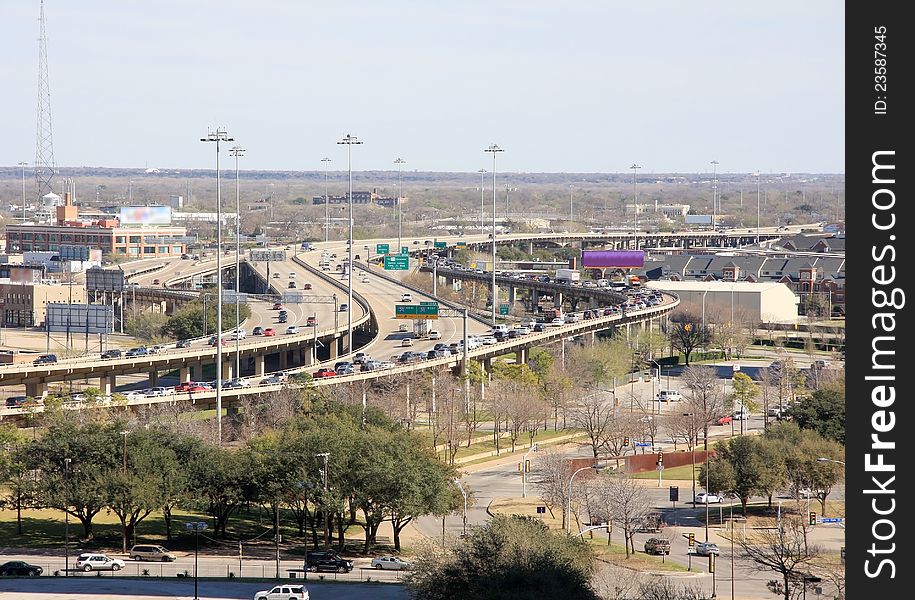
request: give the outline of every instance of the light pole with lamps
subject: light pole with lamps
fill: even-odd
[[[21,192],[22,214],[22,220],[24,224],[26,220],[26,206],[25,183],[25,167],[29,164],[26,162],[20,162],[16,164],[21,168]],[[21,240],[20,242],[20,249],[21,247]]]
[[[64,575],[65,577],[69,576],[69,512],[65,509],[65,562]],[[64,486],[67,494],[66,500],[68,505],[70,487],[69,489],[69,472],[71,460],[69,457],[64,458],[64,476],[65,482]]]
[[[323,465],[322,474],[324,495],[325,495],[324,501],[327,501],[326,497],[328,490],[328,470],[329,452],[315,454],[315,457],[323,458]],[[326,505],[323,509],[324,523],[324,546],[326,550],[329,546],[329,514]]]
[[[527,458],[531,452],[535,452],[538,450],[538,446],[535,442],[531,447],[524,456],[522,462],[521,475],[522,473],[522,498],[526,497],[526,474]]]
[[[756,240],[756,245],[760,245],[760,170],[755,172],[757,187],[757,217]]]
[[[634,198],[633,202],[634,212],[634,234],[638,231],[638,200],[637,177],[637,170],[641,168],[641,166],[635,163],[629,168],[633,170],[633,180]]]
[[[324,193],[325,215],[324,230],[325,228],[325,242],[327,242],[329,238],[329,209],[328,186],[328,163],[333,160],[325,156],[321,161],[324,165]]]
[[[569,535],[571,533],[572,503],[572,484],[575,476],[581,472],[589,469],[600,470],[607,466],[603,464],[596,464],[584,467],[583,467],[573,472],[569,480],[568,494],[567,499],[567,508],[566,531]]]
[[[217,250],[216,254],[217,262],[216,268],[217,274],[217,312],[216,335],[216,408],[217,430],[217,444],[221,445],[222,438],[221,434],[222,400],[222,274],[221,266],[222,246],[221,192],[220,170],[219,166],[220,148],[220,142],[234,142],[234,138],[229,137],[225,129],[217,128],[214,132],[208,132],[206,137],[199,139],[203,142],[212,142],[216,144],[216,163],[217,197],[216,201],[217,215]]]
[[[466,534],[467,514],[467,494],[460,480],[456,478],[454,481],[457,485],[462,493],[463,499],[462,529],[462,534]]]
[[[397,158],[394,162],[398,167],[398,174],[400,187],[396,204],[398,220],[398,253],[402,245],[402,215],[401,202],[403,194],[402,193],[402,165],[407,162],[401,158]]]
[[[348,134],[336,143],[339,145],[346,145],[348,158],[349,196],[348,195],[349,211],[348,259],[348,308],[353,306],[353,284],[352,277],[354,269],[353,260],[353,228],[354,224],[353,215],[353,191],[352,180],[351,151],[352,145],[359,145],[363,143],[356,137],[350,134]],[[352,315],[353,311],[351,309],[347,311],[347,344],[346,342],[345,353],[349,353],[352,347]]]
[[[497,154],[504,151],[497,144],[492,144],[483,151],[492,153],[493,160],[492,179],[492,197],[493,201],[492,226],[492,263],[491,268],[492,278],[491,282],[492,302],[492,325],[496,326],[497,304],[496,271],[496,160]]]
[[[230,149],[229,154],[235,158],[235,179],[236,213],[235,221],[236,229],[235,286],[235,316],[236,326],[235,331],[236,361],[235,378],[240,377],[240,336],[238,335],[239,323],[240,265],[240,202],[239,179],[239,157],[244,156],[245,149],[236,145]]]
[[[127,473],[127,437],[130,431],[124,430],[119,432],[123,437],[123,474],[126,475]]]
[[[207,529],[207,522],[190,522],[185,524],[188,531],[193,531],[195,535],[195,551],[194,574],[194,600],[199,600],[198,591],[198,564],[199,542],[199,532]]]
[[[569,215],[569,221],[573,221],[574,216],[573,207],[573,185],[569,183],[569,206],[570,210]]]
[[[481,196],[481,203],[480,226],[480,231],[481,237],[485,231],[484,222],[484,176],[487,171],[482,168],[477,171],[481,176],[481,184],[480,188]]]
[[[718,210],[717,201],[717,165],[720,163],[716,160],[714,160],[709,163],[713,165],[713,200],[712,210],[713,212],[712,227],[714,230],[717,226],[717,208]]]

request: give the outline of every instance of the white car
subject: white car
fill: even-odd
[[[497,343],[497,340],[492,336],[485,336],[481,338],[481,343],[484,345],[493,345]]]
[[[412,302],[412,295],[409,293],[403,293],[400,302]]]
[[[117,571],[125,567],[125,561],[111,558],[104,554],[98,553],[85,553],[78,556],[76,564],[76,569],[81,570],[85,572],[106,570]]]
[[[245,329],[240,329],[240,330],[232,332],[229,337],[230,340],[242,340],[246,339],[247,334]]]
[[[414,345],[413,342],[412,338],[406,337],[408,338],[403,338],[400,345],[403,347],[410,347]]]
[[[297,325],[289,325],[286,330],[286,334],[297,334],[301,331]]]
[[[408,570],[412,569],[412,564],[397,557],[391,556],[375,557],[371,562],[371,567],[378,570]]]
[[[254,600],[309,600],[309,593],[303,585],[287,585],[285,584],[276,586],[270,590],[259,591],[254,596]]]
[[[657,395],[657,402],[673,402],[682,401],[683,397],[678,391],[674,390],[660,390]]]
[[[296,277],[296,273],[294,272],[289,272],[289,278],[291,279],[295,279]]]
[[[430,330],[428,333],[428,338],[431,340],[438,340],[442,339],[442,335],[439,331],[435,330]]]
[[[561,317],[557,317],[553,319],[548,323],[552,326],[561,326],[565,324],[565,319]]]
[[[123,395],[127,401],[134,401],[139,400],[146,397],[145,393],[136,390],[132,390],[123,393]]]
[[[361,279],[361,283],[368,284],[366,283],[370,283],[370,281],[369,277],[365,276],[364,275]]]
[[[694,504],[704,504],[721,503],[723,500],[719,495],[706,493],[707,492],[699,492],[695,497]]]

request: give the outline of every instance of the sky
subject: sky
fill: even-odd
[[[492,168],[492,156],[482,151],[493,142],[505,150],[497,156],[498,172],[625,172],[636,162],[643,172],[709,172],[714,159],[719,172],[793,172],[844,173],[844,3],[836,0],[741,2],[662,0],[653,1],[429,0],[45,0],[55,159],[59,166],[213,168],[214,146],[198,142],[209,130],[221,125],[247,150],[240,169],[322,170],[321,157],[332,158],[331,169],[347,169],[347,149],[335,142],[350,133],[365,143],[352,148],[353,170],[396,169],[395,158],[405,159],[404,170],[459,172]],[[39,0],[0,0],[0,56],[4,56],[4,88],[0,96],[0,166],[35,160]]]

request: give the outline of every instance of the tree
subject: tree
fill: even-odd
[[[204,336],[204,320],[203,301],[195,300],[187,303],[173,313],[161,327],[162,334],[171,339],[186,339]],[[222,309],[223,323],[224,330],[233,328],[236,321],[236,304],[232,303],[223,303]],[[208,334],[216,334],[216,324],[217,308],[215,302],[208,302],[206,308],[206,330]],[[251,313],[250,308],[247,304],[239,304],[238,322],[242,322],[249,317]]]
[[[599,474],[589,482],[589,512],[592,517],[599,515],[621,528],[624,534],[624,543],[627,558],[635,553],[634,535],[639,527],[652,512],[650,507],[651,499],[647,489],[636,480],[623,473],[612,473],[608,475]]]
[[[224,538],[226,534],[226,526],[230,517],[246,501],[245,492],[249,485],[252,473],[248,455],[216,446],[202,446],[191,458],[189,466],[189,490],[196,500],[215,520],[215,533]]]
[[[766,459],[771,458],[765,448],[763,440],[756,436],[739,436],[716,444],[716,457],[700,470],[700,481],[715,473],[716,490],[738,498],[745,515],[747,502],[753,495],[764,494],[772,488],[773,482],[779,479],[769,471],[774,469],[778,473],[778,465],[769,464]],[[720,476],[722,472],[727,473],[727,480]]]
[[[742,557],[751,561],[757,571],[778,573],[782,578],[769,588],[783,595],[784,600],[790,600],[799,587],[805,585],[803,567],[814,563],[821,554],[821,550],[816,546],[807,545],[801,522],[796,516],[782,517],[778,522],[771,522],[766,526],[758,526],[746,532],[736,530],[732,533],[719,533],[728,540],[732,535],[737,549]]]
[[[615,416],[616,410],[607,400],[604,393],[594,392],[583,396],[572,408],[570,414],[573,427],[584,430],[589,440],[593,457],[597,459],[600,448],[605,445],[607,436]]]
[[[560,533],[553,532],[539,520],[518,516],[496,516],[484,526],[473,530],[453,548],[440,554],[421,558],[405,579],[411,595],[415,600],[462,600],[469,597],[478,600],[519,600],[561,597],[568,600],[599,600],[589,581],[594,567],[592,554],[583,542]]]
[[[682,378],[688,389],[686,412],[691,413],[698,419],[701,424],[703,432],[704,449],[708,451],[708,434],[710,425],[714,423],[727,412],[724,400],[724,396],[719,388],[716,371],[710,367],[703,367],[689,366],[683,371]]]
[[[786,454],[785,462],[787,478],[795,497],[801,489],[810,489],[821,503],[821,514],[826,512],[826,501],[834,486],[843,479],[842,467],[834,462],[822,462],[816,459],[823,457],[840,462],[844,457],[844,448],[835,442],[824,438],[812,430],[801,430],[800,443],[792,446]]]
[[[669,321],[662,326],[662,331],[669,337],[672,347],[685,355],[686,366],[689,365],[692,352],[697,348],[705,346],[709,343],[711,336],[709,328],[689,310],[679,310],[672,314]]]
[[[755,399],[759,394],[759,390],[753,379],[744,373],[738,372],[733,376],[732,389],[733,404],[738,407],[742,407],[751,412],[758,410],[758,404]],[[742,436],[744,432],[744,419],[740,419],[740,432]]]
[[[17,534],[22,536],[22,509],[34,503],[36,499],[36,492],[34,478],[30,476],[28,468],[28,457],[24,449],[27,444],[26,438],[19,427],[11,424],[0,424],[0,470],[0,484],[5,492],[0,498],[0,508],[15,507],[17,515]]]
[[[845,438],[846,403],[844,391],[831,388],[824,388],[816,391],[809,397],[803,400],[789,409],[788,413],[801,428],[813,430],[825,438],[844,445]]]
[[[539,462],[541,478],[536,484],[540,491],[540,496],[552,515],[554,508],[560,508],[562,515],[562,529],[566,530],[567,520],[571,516],[566,514],[566,507],[570,499],[568,483],[573,473],[569,460],[559,452],[554,449],[544,451]]]

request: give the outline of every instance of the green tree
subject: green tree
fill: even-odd
[[[186,339],[204,336],[203,309],[203,301],[196,300],[187,303],[177,310],[167,320],[162,327],[162,334],[172,339]],[[236,321],[235,312],[235,302],[231,303],[222,303],[223,331],[233,329]],[[206,334],[215,334],[216,330],[217,307],[214,302],[207,302],[206,309]],[[251,315],[250,307],[246,304],[239,304],[239,315],[238,322],[242,322]]]
[[[825,438],[844,445],[845,438],[846,401],[844,391],[833,388],[824,388],[816,391],[809,397],[789,409],[789,413],[800,428],[814,430]]]
[[[741,372],[739,372],[734,375],[732,382],[732,399],[736,407],[743,407],[748,411],[753,412],[758,410],[759,406],[756,400],[760,393],[759,389],[755,382],[749,376]],[[740,419],[740,430],[741,436],[744,432],[744,419]]]
[[[22,509],[34,503],[36,492],[34,478],[30,476],[28,465],[28,457],[24,448],[27,446],[27,441],[20,428],[12,424],[0,424],[0,488],[3,492],[0,496],[0,507],[5,508],[11,507],[15,508],[17,515],[17,534],[22,536]]]
[[[214,518],[216,534],[225,538],[227,523],[232,514],[247,500],[245,493],[251,481],[250,457],[246,454],[214,446],[203,446],[190,458],[188,483],[190,492],[198,503]]]
[[[588,547],[578,539],[552,531],[540,521],[520,516],[496,516],[484,526],[476,529],[450,551],[422,558],[407,578],[407,584],[414,600],[462,600],[469,597],[478,600],[523,600],[561,597],[567,600],[597,600],[597,596],[589,581],[594,567],[594,559]]]
[[[136,338],[146,342],[155,342],[161,340],[164,336],[163,327],[167,324],[168,318],[165,314],[150,312],[141,312],[134,314],[128,313],[124,326],[125,333]]]
[[[769,472],[772,466],[766,463],[762,440],[755,436],[739,436],[715,445],[716,458],[709,462],[708,475],[716,477],[716,482],[721,486],[718,490],[739,499],[745,515],[747,503],[752,496],[761,493],[766,493],[768,487],[771,483],[772,476]],[[719,481],[716,473],[719,469],[733,473],[725,480]],[[706,468],[704,464],[700,472],[700,480],[704,481]]]
[[[667,335],[673,348],[685,355],[686,366],[690,364],[690,356],[696,348],[707,346],[711,339],[711,333],[709,327],[703,324],[701,319],[688,310],[681,310],[673,313],[670,318],[669,322],[662,327],[662,331]]]

